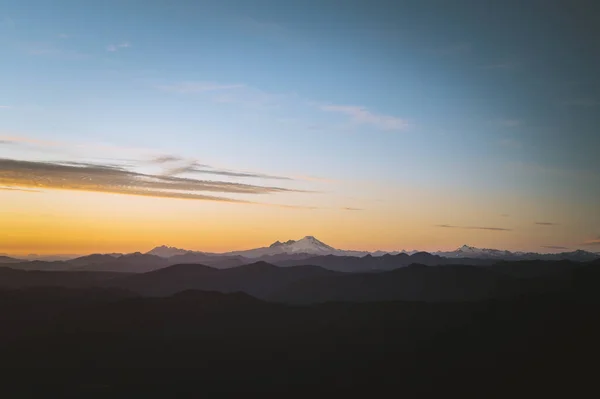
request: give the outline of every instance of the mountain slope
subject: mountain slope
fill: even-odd
[[[19,263],[23,262],[23,260],[11,257],[0,255],[0,264]]]
[[[112,280],[106,284],[112,287],[117,287],[145,295],[158,296],[164,296],[187,290],[193,290],[216,291],[228,293],[241,291],[259,298],[264,298],[281,289],[290,283],[304,279],[335,273],[315,266],[305,266],[282,268],[263,262],[257,263],[221,270],[203,265],[191,264],[181,264],[142,274],[128,276],[124,278]]]

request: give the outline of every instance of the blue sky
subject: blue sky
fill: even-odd
[[[470,1],[437,2],[296,1],[105,1],[94,4],[78,1],[4,1],[0,11],[0,74],[0,132],[6,138],[62,143],[52,152],[48,146],[0,146],[1,157],[51,161],[61,157],[96,159],[170,154],[227,169],[308,178],[298,184],[304,189],[324,190],[351,207],[374,207],[373,202],[354,204],[356,196],[370,201],[391,200],[418,187],[440,197],[455,191],[482,201],[506,195],[546,207],[543,217],[563,212],[563,220],[579,218],[583,208],[589,216],[600,195],[599,160],[600,84],[596,73],[600,57],[594,42],[598,35],[592,11],[583,7],[566,8],[559,2],[507,2],[488,4]],[[568,231],[580,231],[573,244],[600,230],[598,215]],[[66,150],[68,146],[88,145],[86,151]],[[124,149],[119,155],[99,145]],[[344,182],[323,188],[325,180]],[[506,213],[503,209],[489,209],[490,214]]]

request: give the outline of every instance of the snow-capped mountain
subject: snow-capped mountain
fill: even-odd
[[[182,255],[190,253],[198,253],[198,252],[187,250],[169,246],[164,245],[153,248],[145,254],[158,256],[164,258],[169,258],[178,255]]]
[[[338,249],[324,243],[313,236],[306,236],[298,240],[277,241],[266,247],[216,254],[182,249],[163,245],[153,249],[145,254],[154,255],[166,259],[183,255],[209,255],[213,257],[226,256],[236,256],[251,259],[266,257],[284,258],[288,255],[298,257],[305,255],[315,256],[326,255],[361,257],[368,255],[375,257],[403,254],[411,255],[419,251],[377,251],[371,252],[346,250]],[[464,245],[453,251],[441,251],[431,253],[445,258],[452,258],[506,260],[561,260],[584,261],[597,259],[600,255],[580,250],[569,252],[546,254],[530,252],[513,252],[506,250],[480,248]]]
[[[463,245],[454,251],[446,252],[440,251],[433,253],[437,255],[450,258],[498,258],[509,257],[513,255],[511,251],[493,249],[472,247],[467,245]]]
[[[511,260],[560,260],[583,261],[589,261],[599,258],[598,254],[581,250],[577,250],[569,252],[553,253],[519,252],[513,252],[506,250],[470,247],[472,246],[464,245],[455,250],[447,252],[439,251],[432,254],[448,258],[463,258],[486,259]]]
[[[345,255],[349,252],[356,252],[358,257],[359,251],[345,251],[336,249],[326,244],[312,236],[305,236],[304,238],[297,240],[290,240],[283,242],[277,241],[267,247],[263,247],[244,251],[238,251],[227,253],[227,255],[238,255],[250,258],[258,258],[264,256],[270,256],[282,254],[300,254],[323,255]]]

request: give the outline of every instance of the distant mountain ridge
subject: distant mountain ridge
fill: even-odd
[[[440,251],[431,253],[414,251],[358,251],[338,249],[323,242],[312,236],[306,236],[298,240],[277,241],[265,247],[221,253],[214,253],[190,250],[164,245],[158,246],[145,253],[115,254],[94,254],[66,260],[27,260],[4,256],[0,256],[0,265],[22,270],[75,271],[93,271],[139,273],[147,272],[178,264],[201,264],[220,269],[232,268],[259,261],[263,261],[280,266],[292,266],[313,265],[336,271],[355,272],[391,270],[417,263],[432,266],[458,264],[477,266],[484,266],[503,261],[522,261],[535,260],[588,262],[600,258],[600,254],[580,250],[549,254],[529,252],[513,252],[505,250],[478,248],[464,245],[453,251]]]

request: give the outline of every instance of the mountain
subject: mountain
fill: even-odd
[[[334,248],[326,244],[312,236],[306,236],[298,240],[289,240],[284,242],[276,241],[268,247],[263,247],[254,249],[227,253],[227,255],[239,255],[248,258],[259,258],[269,256],[284,254],[292,255],[299,254],[324,255],[357,256],[364,256],[369,252],[357,251],[347,251]]]
[[[65,262],[76,267],[82,267],[94,265],[99,265],[105,263],[114,261],[117,258],[112,254],[94,254],[90,255],[84,256],[69,260]]]
[[[252,261],[241,256],[212,255],[196,252],[187,252],[189,253],[173,256],[168,259],[169,265],[184,264],[201,264],[212,267],[221,269],[235,267],[243,265],[252,262]]]
[[[123,277],[122,273],[89,272],[75,271],[53,271],[23,270],[12,269],[8,268],[0,268],[0,288],[5,289],[21,289],[31,287],[52,287],[75,288],[86,288],[101,284],[103,282],[109,280],[118,276]]]
[[[0,255],[0,264],[18,263],[23,262],[23,261],[24,260],[11,257]]]
[[[600,255],[588,251],[578,250],[570,252],[552,253],[518,252],[513,252],[505,250],[472,247],[467,245],[463,245],[455,250],[447,252],[440,251],[432,253],[441,257],[452,258],[471,258],[482,259],[513,260],[567,260],[583,262],[590,261],[600,258]]]
[[[448,258],[424,252],[417,252],[410,255],[404,253],[400,253],[396,255],[386,254],[379,256],[374,256],[369,254],[362,257],[330,255],[296,259],[286,259],[276,260],[272,263],[282,267],[304,265],[313,265],[336,271],[349,272],[386,271],[408,266],[415,263],[431,266],[458,264],[477,266],[483,266],[492,264],[494,262],[488,259],[466,258]]]
[[[137,273],[142,273],[162,268],[169,266],[169,260],[155,255],[144,254],[137,252],[136,253],[128,254],[115,258],[111,256],[106,260],[108,261],[95,264],[89,264],[78,268],[79,270],[94,271],[116,272]]]
[[[107,286],[123,289],[144,295],[157,296],[164,296],[187,290],[215,291],[228,293],[235,292],[243,292],[261,298],[267,298],[274,292],[282,289],[290,283],[319,276],[335,274],[335,273],[316,266],[302,266],[282,268],[263,262],[257,262],[252,264],[221,270],[203,265],[191,264],[181,264],[142,274],[130,275],[120,279],[114,279],[107,282]]]
[[[203,254],[200,252],[192,251],[164,245],[153,248],[145,254],[150,255],[158,256],[164,258],[168,258],[179,255],[183,255],[193,253]]]

